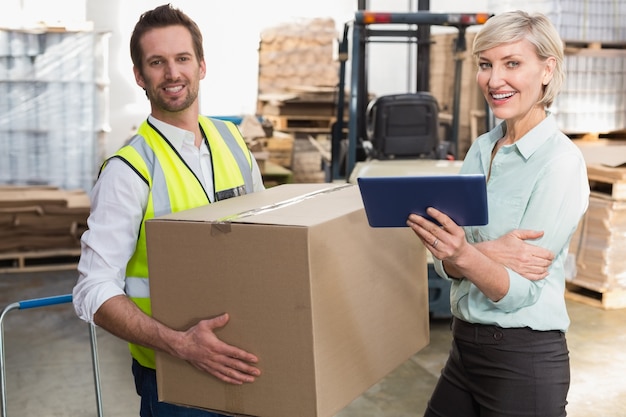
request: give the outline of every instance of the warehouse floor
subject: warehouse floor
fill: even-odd
[[[9,312],[4,325],[5,337],[7,381],[7,417],[54,416],[97,416],[91,368],[88,327],[77,319],[70,304],[51,307]],[[569,398],[568,417],[626,417],[626,351],[623,347],[626,342],[626,309],[607,311],[578,302],[568,301],[572,324],[568,337],[572,367],[572,381]],[[431,320],[431,343],[346,407],[335,417],[386,417],[421,416],[447,355],[450,339],[448,320]],[[98,330],[98,341],[104,416],[138,416],[138,399],[134,393],[126,344],[102,330]],[[75,272],[70,271],[59,272],[0,274],[0,308],[20,300],[69,293],[75,281]]]

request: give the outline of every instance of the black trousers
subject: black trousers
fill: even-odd
[[[132,370],[135,380],[135,385],[137,393],[141,398],[140,413],[140,417],[228,417],[228,416],[204,410],[193,408],[180,406],[173,404],[158,401],[156,377],[156,370],[141,366],[134,358],[132,361]]]
[[[502,328],[495,326],[471,324],[454,318],[452,324],[453,340],[450,354],[424,415],[427,417],[566,417],[567,395],[570,383],[569,353],[564,333],[557,331],[535,331],[528,328]]]

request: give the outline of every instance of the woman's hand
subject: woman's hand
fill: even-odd
[[[491,259],[509,268],[525,278],[533,281],[545,278],[548,274],[548,270],[555,257],[551,251],[526,241],[537,239],[543,236],[543,231],[519,230],[514,230],[495,240],[482,242],[475,245],[479,250]]]
[[[468,244],[466,240],[463,228],[458,225],[444,213],[434,208],[428,208],[426,213],[439,223],[438,224],[422,216],[415,214],[411,214],[407,220],[407,224],[415,233],[420,239],[424,245],[437,259],[444,260],[453,260],[460,256]]]

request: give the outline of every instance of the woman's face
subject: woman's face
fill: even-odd
[[[538,104],[543,94],[544,86],[548,84],[551,79],[555,62],[554,58],[542,61],[538,56],[534,45],[525,39],[515,42],[502,44],[479,54],[478,63],[477,82],[496,118],[509,121],[523,120],[533,110],[540,109],[543,113],[543,105]]]

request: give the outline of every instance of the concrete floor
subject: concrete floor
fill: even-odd
[[[89,417],[97,415],[91,368],[88,326],[76,318],[70,305],[66,304],[39,309],[13,311],[8,314],[4,325],[6,355],[8,412],[6,417],[55,416],[64,417],[73,416]],[[623,347],[626,342],[626,309],[607,311],[578,302],[568,301],[572,324],[568,339],[571,354],[572,380],[569,398],[568,417],[626,417],[626,351]],[[421,416],[447,355],[450,339],[448,319],[431,320],[431,343],[346,407],[335,417],[398,417]],[[138,416],[138,399],[134,392],[126,344],[102,330],[98,330],[98,340],[104,413],[105,417]],[[33,298],[70,293],[75,280],[75,271],[39,273],[0,274],[0,309],[13,302]]]

